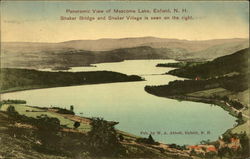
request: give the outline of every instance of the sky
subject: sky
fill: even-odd
[[[230,1],[219,2],[213,1],[214,2],[204,1],[196,2],[180,1],[176,2],[172,1],[160,1],[156,2],[144,1],[95,1],[77,1],[73,2],[61,1],[32,1],[1,1],[1,40],[8,42],[59,42],[71,40],[110,38],[140,37],[149,36],[167,38],[194,40],[223,39],[230,38],[248,38],[249,34],[249,6],[247,1],[230,2]],[[97,21],[79,20],[60,20],[61,16],[70,17],[68,16],[79,18],[79,16],[93,16],[96,18],[106,16],[124,16],[149,17],[168,17],[171,19],[151,20],[101,20]],[[150,10],[152,13],[119,13],[114,13],[112,9],[146,10]],[[66,13],[66,9],[75,10],[90,10],[91,13]],[[153,13],[153,9],[169,9],[172,13]],[[92,13],[92,9],[104,10],[105,12],[111,9],[112,13],[100,13],[96,14]],[[182,20],[182,16],[192,16],[193,20]],[[178,16],[181,20],[173,20],[171,16]],[[180,13],[173,13],[173,9],[178,9]],[[186,9],[186,12],[182,12],[182,9]]]

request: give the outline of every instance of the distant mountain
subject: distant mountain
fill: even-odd
[[[2,67],[17,67],[34,68],[57,67],[85,66],[90,64],[104,62],[115,62],[130,59],[165,59],[167,58],[179,60],[211,60],[217,57],[230,54],[239,50],[249,47],[249,39],[222,39],[216,40],[194,41],[148,37],[143,37],[139,38],[106,39],[92,40],[76,40],[57,43],[42,43],[20,42],[3,42],[2,45],[1,55]]]
[[[204,50],[199,51],[195,52],[190,52],[188,55],[187,54],[185,59],[204,59],[211,60],[216,58],[219,57],[231,54],[236,52],[242,49],[250,47],[249,46],[249,41],[240,42],[242,41],[240,41],[236,41],[231,43],[227,43],[216,45],[215,45]]]
[[[87,40],[76,40],[68,41],[57,43],[44,43],[22,42],[3,42],[3,48],[9,49],[13,48],[16,49],[20,48],[21,49],[29,50],[38,49],[36,50],[43,49],[53,50],[64,49],[70,49],[94,51],[108,51],[116,49],[124,48],[128,48],[142,46],[149,46],[153,48],[178,48],[187,50],[189,52],[194,52],[199,51],[210,48],[212,46],[214,46],[229,43],[243,43],[249,40],[247,39],[236,38],[232,39],[223,39],[209,40],[197,41],[193,41],[174,39],[161,38],[151,37],[140,37],[136,38],[132,38],[110,39]]]

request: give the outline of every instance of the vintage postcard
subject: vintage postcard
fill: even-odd
[[[249,79],[249,1],[243,1],[1,1],[1,30],[0,107],[0,159],[81,159],[102,158],[109,159],[124,158],[177,159],[200,159],[204,158],[221,159],[245,159],[250,157],[249,136]]]

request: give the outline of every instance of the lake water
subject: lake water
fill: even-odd
[[[179,101],[171,99],[154,96],[144,91],[145,85],[162,85],[174,80],[181,79],[177,77],[169,75],[162,74],[174,68],[165,68],[155,67],[156,64],[161,63],[175,62],[172,60],[130,60],[125,62],[95,64],[96,67],[75,67],[68,71],[90,71],[103,70],[114,71],[124,73],[129,75],[133,74],[142,76],[147,81],[103,84],[75,86],[44,89],[31,90],[2,94],[2,99],[21,99],[26,100],[29,105],[33,105],[45,107],[53,106],[57,106],[69,108],[70,105],[74,105],[75,112],[79,115],[90,117],[102,117],[107,120],[118,121],[119,123],[116,128],[136,135],[146,137],[151,133],[154,139],[165,143],[188,144],[197,144],[203,140],[215,140],[228,129],[232,127],[235,123],[235,118],[231,116],[220,107],[202,103],[183,101]],[[188,132],[197,132],[200,134],[185,134],[186,130]],[[177,132],[177,134],[171,134],[171,132]]]

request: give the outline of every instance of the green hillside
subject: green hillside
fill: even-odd
[[[167,73],[170,74],[175,75],[181,77],[191,78],[195,78],[198,76],[203,79],[215,77],[229,74],[230,75],[235,75],[245,73],[248,71],[248,67],[249,49],[243,49],[233,54],[217,58],[213,61],[202,64],[191,65],[187,65],[179,69],[175,69]]]

